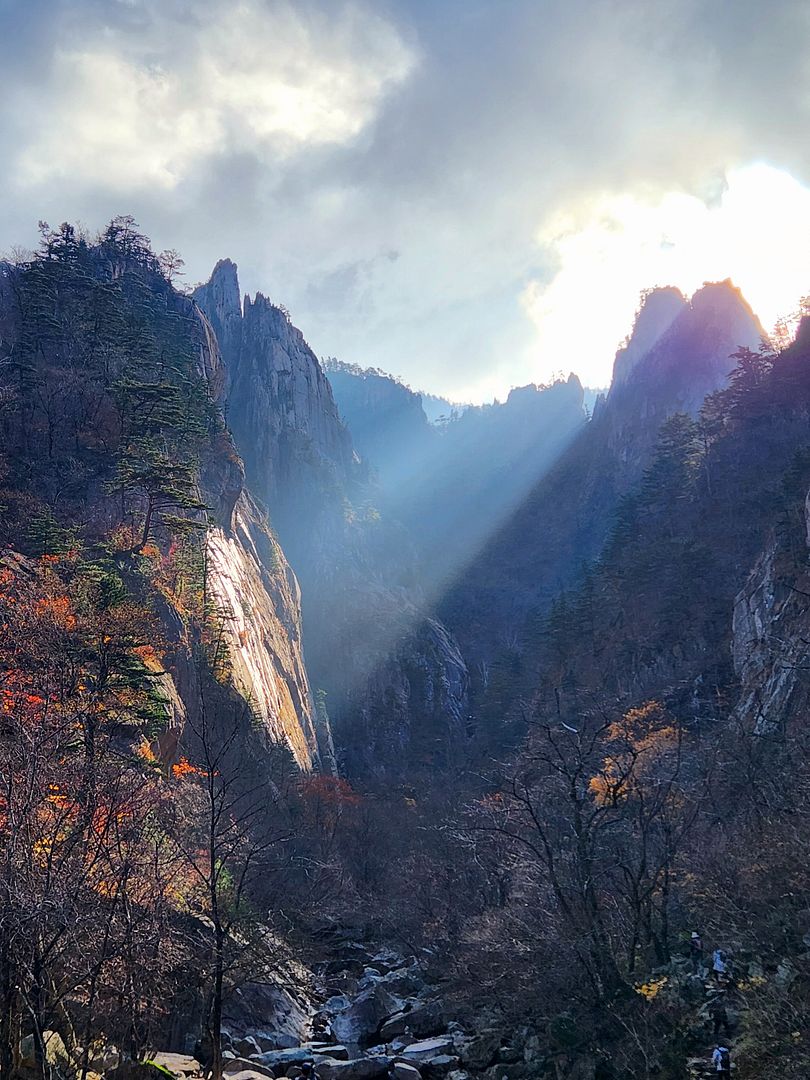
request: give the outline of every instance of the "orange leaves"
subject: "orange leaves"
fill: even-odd
[[[178,762],[171,767],[171,771],[173,776],[176,780],[180,780],[193,777],[208,777],[208,772],[190,763],[186,757],[181,757]]]
[[[301,792],[308,801],[318,801],[329,806],[339,808],[360,806],[363,801],[362,796],[354,790],[346,779],[320,774],[304,777],[301,782]]]
[[[679,732],[665,708],[659,701],[651,700],[629,710],[610,725],[607,732],[609,749],[603,760],[601,769],[589,781],[589,791],[599,805],[616,805],[641,792],[647,780],[655,778],[655,773],[663,767],[669,773],[676,757],[679,744]]]
[[[35,610],[40,617],[51,619],[56,625],[69,630],[76,626],[76,618],[69,599],[66,595],[45,596],[35,602]]]

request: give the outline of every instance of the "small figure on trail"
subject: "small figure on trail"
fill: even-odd
[[[690,944],[690,956],[692,967],[693,974],[699,974],[702,968],[703,947],[702,940],[698,932],[693,931],[691,935]]]
[[[194,1057],[201,1064],[203,1075],[206,1077],[210,1075],[213,1062],[213,1041],[209,1031],[206,1029],[196,1041],[194,1051]]]
[[[714,1049],[712,1056],[712,1060],[714,1068],[718,1076],[722,1080],[728,1080],[731,1073],[731,1066],[730,1051],[727,1047],[718,1044]]]
[[[709,1013],[713,1022],[713,1034],[715,1038],[720,1034],[721,1028],[726,1035],[730,1034],[730,1028],[728,1015],[723,998],[717,997],[710,1002],[709,1009]]]
[[[317,1073],[311,1060],[307,1060],[301,1064],[302,1076],[302,1080],[320,1080],[319,1074]]]
[[[720,948],[716,948],[713,954],[713,974],[715,981],[719,984],[723,982],[728,974],[728,968],[724,952]]]

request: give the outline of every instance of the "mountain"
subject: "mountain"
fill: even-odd
[[[460,736],[466,714],[467,671],[454,639],[426,608],[409,535],[383,505],[336,406],[331,386],[316,356],[284,311],[260,295],[241,303],[235,264],[226,261],[218,263],[209,282],[195,291],[194,300],[223,338],[222,353],[227,374],[226,416],[244,458],[248,485],[267,508],[272,526],[301,583],[307,668],[315,686],[324,693],[345,768],[351,771],[401,769],[410,761],[429,761]],[[384,410],[385,396],[373,380],[368,399]],[[397,387],[398,402],[407,401],[409,392]],[[359,437],[373,442],[372,424]],[[389,423],[399,412],[388,408],[384,416]]]
[[[379,479],[379,500],[389,516],[403,523],[412,538],[419,556],[419,577],[429,597],[435,599],[462,570],[508,517],[585,422],[584,393],[576,375],[547,387],[531,385],[513,389],[504,403],[467,407],[436,428],[428,424],[419,396],[386,374],[334,363],[329,375],[342,414],[360,451]]]
[[[726,282],[704,286],[688,303],[675,289],[654,290],[646,296],[628,344],[617,353],[615,379],[605,400],[598,403],[592,418],[552,466],[542,473],[501,529],[491,537],[469,569],[445,594],[438,607],[443,619],[457,632],[468,662],[522,665],[526,652],[554,597],[570,586],[587,566],[599,557],[623,497],[639,480],[651,458],[662,423],[676,412],[696,416],[706,396],[726,384],[734,363],[730,356],[741,346],[758,347],[765,333],[737,289]]]
[[[88,244],[67,226],[51,237],[46,256],[16,267],[5,264],[0,277],[0,335],[19,379],[7,391],[2,414],[3,542],[25,556],[66,561],[66,575],[99,574],[158,610],[165,637],[164,733],[157,740],[169,758],[182,741],[185,722],[197,723],[203,706],[196,643],[218,635],[223,677],[255,717],[254,734],[271,743],[284,742],[304,770],[330,759],[330,733],[316,716],[301,647],[299,592],[296,579],[246,489],[242,462],[221,417],[227,382],[216,337],[195,304],[169,287],[142,238],[115,222],[96,245]],[[208,586],[199,584],[205,566]],[[216,602],[207,608],[205,593]]]

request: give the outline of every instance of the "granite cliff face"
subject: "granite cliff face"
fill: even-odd
[[[219,341],[227,375],[227,418],[243,457],[253,493],[272,508],[273,524],[281,531],[295,532],[293,524],[301,514],[296,501],[305,491],[310,496],[347,486],[354,466],[351,438],[340,420],[327,379],[300,331],[291,324],[287,314],[261,294],[241,302],[236,267],[230,260],[218,263],[209,282],[197,290],[194,298],[209,319]]]
[[[286,744],[301,769],[334,765],[329,724],[318,721],[303,656],[300,596],[297,580],[263,516],[246,489],[244,467],[230,436],[225,432],[214,441],[202,464],[201,479],[206,500],[214,511],[215,525],[208,532],[207,546],[209,591],[219,609],[235,687],[247,702],[261,735],[269,742]],[[223,361],[219,335],[227,342],[235,341],[237,328],[233,306],[235,277],[224,263],[215,285],[216,300],[211,323],[197,304],[189,304],[190,313],[196,318],[200,372],[207,381],[211,397],[223,408],[229,393],[229,371]]]
[[[451,637],[426,615],[414,565],[412,546],[403,528],[377,509],[377,492],[368,480],[368,470],[354,452],[351,436],[341,420],[328,381],[318,361],[284,311],[259,294],[241,307],[234,264],[218,263],[210,282],[194,293],[197,304],[223,336],[222,353],[227,373],[226,415],[245,466],[248,486],[267,509],[270,522],[301,583],[307,663],[313,684],[324,691],[338,742],[345,746],[359,731],[377,727],[389,701],[398,703],[392,723],[400,735],[376,739],[378,768],[401,764],[396,755],[401,742],[411,740],[426,717],[447,730],[466,710],[466,670]]]
[[[805,504],[805,526],[801,540],[788,528],[772,531],[764,549],[734,604],[732,650],[735,673],[740,682],[740,695],[734,712],[745,731],[760,735],[776,732],[805,710],[810,700],[808,649],[810,633],[810,497],[809,492]]]

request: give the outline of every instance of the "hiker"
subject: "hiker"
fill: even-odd
[[[308,1060],[301,1063],[302,1080],[320,1080],[319,1074],[317,1072],[314,1067],[313,1061]]]
[[[194,1057],[200,1064],[202,1068],[202,1072],[205,1077],[210,1075],[213,1063],[213,1041],[209,1031],[206,1028],[196,1042],[194,1049]]]
[[[690,956],[693,974],[700,974],[702,967],[702,961],[703,949],[702,940],[698,932],[693,931],[691,935],[690,944]]]
[[[716,982],[721,985],[728,973],[728,967],[726,961],[725,955],[721,949],[717,947],[713,954],[713,975]]]
[[[712,1060],[715,1071],[720,1080],[726,1080],[730,1079],[731,1069],[730,1050],[726,1047],[719,1044],[715,1046],[712,1056]]]
[[[730,1034],[730,1028],[727,1010],[723,998],[717,997],[710,1002],[709,1013],[713,1022],[713,1034],[715,1038],[720,1034],[721,1028],[726,1035]]]

